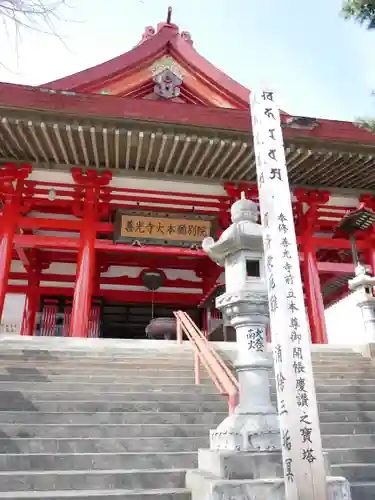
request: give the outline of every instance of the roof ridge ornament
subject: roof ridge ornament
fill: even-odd
[[[158,23],[156,30],[153,26],[147,26],[144,31],[142,35],[141,40],[137,45],[137,46],[148,40],[152,39],[162,28],[167,27],[176,29],[176,34],[181,38],[187,43],[192,46],[193,42],[192,37],[190,32],[186,30],[179,32],[179,28],[176,24],[172,23],[172,8],[170,5],[168,8],[166,21]]]
[[[167,24],[171,24],[172,12],[172,8],[170,5],[168,8],[167,14],[167,18],[166,22]]]

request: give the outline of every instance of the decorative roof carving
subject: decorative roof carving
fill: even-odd
[[[178,78],[171,70],[167,69],[158,74],[154,76],[154,80],[155,84],[154,90],[155,94],[163,98],[168,99],[174,98],[180,96],[180,86],[182,83],[182,79]]]
[[[169,7],[166,22],[158,23],[156,31],[152,26],[147,26],[138,45],[150,39],[162,29],[167,26],[174,27],[177,31],[177,33],[180,37],[191,45],[193,45],[193,41],[190,32],[186,31],[179,32],[179,27],[171,22],[172,12],[172,7]]]
[[[156,34],[156,30],[151,26],[147,26],[145,29],[144,34],[143,32],[142,37],[140,43],[142,43],[150,39]]]
[[[151,65],[151,70],[153,77],[161,73],[166,70],[170,70],[177,77],[182,80],[184,76],[184,72],[182,67],[170,56],[165,56],[154,62],[152,66]]]

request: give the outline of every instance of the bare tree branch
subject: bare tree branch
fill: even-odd
[[[43,33],[56,35],[53,22],[60,19],[59,15],[61,7],[67,7],[67,0],[0,0],[0,16],[4,25],[9,28],[9,22],[12,27],[18,30],[25,28],[43,32]]]
[[[62,10],[69,7],[68,0],[0,0],[0,25],[2,24],[7,38],[14,47],[18,59],[19,49],[22,33],[25,31],[32,32],[32,31],[47,35],[52,35],[58,38],[65,45],[64,41],[55,28],[55,24],[62,21]],[[0,66],[4,66],[0,58]]]

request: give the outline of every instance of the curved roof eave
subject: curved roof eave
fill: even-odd
[[[219,69],[197,52],[193,46],[180,37],[174,37],[171,41],[171,47],[182,59],[187,65],[193,69],[195,73],[203,75],[217,88],[221,89],[221,91],[235,99],[245,109],[249,109],[249,98],[250,90],[231,78],[229,76]]]
[[[108,61],[66,77],[41,85],[52,90],[59,90],[83,92],[96,87],[102,83],[104,84],[120,74],[126,74],[144,65],[144,61],[150,61],[157,58],[167,52],[175,53],[194,73],[205,79],[221,93],[228,96],[239,108],[248,109],[249,105],[249,89],[236,82],[198,53],[192,45],[179,35],[178,26],[165,24],[151,39],[146,40],[129,51]]]
[[[46,87],[52,90],[79,91],[84,91],[85,88],[94,86],[101,82],[108,81],[108,79],[120,73],[124,73],[133,70],[144,61],[156,57],[165,50],[169,42],[178,34],[178,28],[174,25],[166,25],[152,38],[143,42],[127,52],[110,60],[74,74],[39,86]]]

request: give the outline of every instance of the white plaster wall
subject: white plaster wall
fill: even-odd
[[[21,261],[19,260],[13,260],[11,264],[11,272],[20,273],[26,272],[24,267]]]
[[[325,314],[328,338],[329,344],[344,345],[359,345],[367,343],[360,309],[356,306],[355,295],[351,294],[326,310]]]
[[[8,334],[12,334],[19,335],[22,321],[24,307],[25,301],[25,294],[12,294],[8,293],[6,296],[4,306],[3,313],[1,321],[0,333]],[[15,329],[13,329],[13,325],[15,325]]]
[[[169,193],[177,192],[181,192],[193,194],[203,194],[225,196],[225,191],[223,187],[220,183],[213,183],[189,182],[178,180],[162,179],[158,179],[142,177],[118,176],[114,176],[110,184],[111,187],[120,188],[127,188],[151,190],[156,190]],[[42,170],[33,170],[30,180],[41,181],[51,183],[51,189],[56,182],[73,184],[71,174],[67,172]]]
[[[76,264],[73,263],[53,262],[48,269],[43,271],[43,275],[53,274],[66,275],[75,275],[76,271]]]
[[[189,280],[197,284],[197,288],[188,288],[190,289],[175,287],[162,287],[154,293],[167,291],[173,293],[202,293],[201,280],[192,270],[164,269],[163,270],[169,280],[184,279]],[[134,278],[138,276],[144,268],[140,267],[118,266],[110,266],[109,270],[100,275],[106,277],[117,277],[126,276]],[[53,262],[48,270],[43,271],[42,276],[50,274],[65,276],[75,276],[76,272],[76,264],[70,263],[65,263]],[[147,291],[147,288],[142,286],[128,286],[112,284],[102,285],[101,289],[110,290]],[[25,280],[10,280],[9,283],[15,285],[27,285],[27,275],[22,265],[19,261],[12,261],[12,271],[17,272],[24,272]],[[57,282],[46,281],[42,279],[41,286],[48,287],[72,288],[75,283],[61,281]]]

